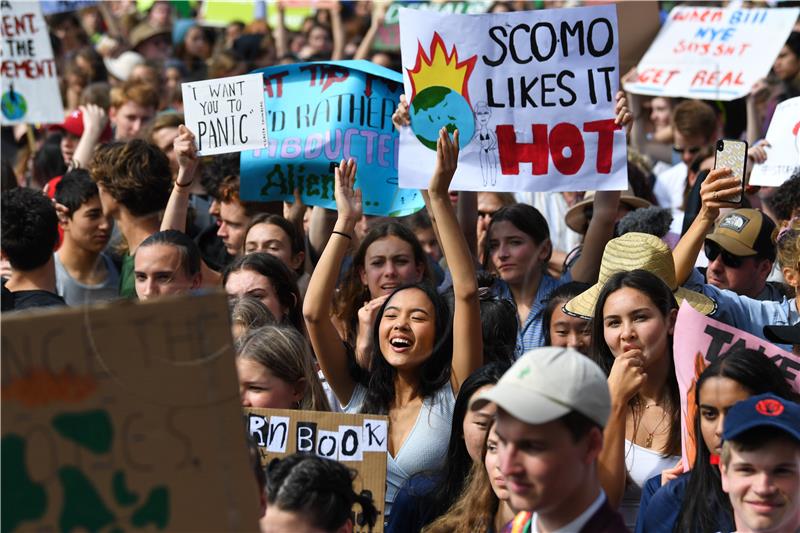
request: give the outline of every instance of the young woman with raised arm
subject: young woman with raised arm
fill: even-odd
[[[356,413],[385,414],[389,417],[387,483],[385,518],[389,516],[395,495],[406,480],[416,472],[434,469],[441,464],[447,445],[455,396],[462,382],[482,363],[482,347],[477,282],[472,259],[448,197],[448,189],[456,168],[458,155],[458,132],[452,141],[443,129],[437,143],[437,163],[429,188],[432,216],[442,237],[443,252],[451,268],[455,301],[452,321],[447,305],[430,284],[422,283],[401,286],[395,289],[385,301],[376,318],[369,381],[363,385],[355,381],[349,371],[347,350],[331,320],[331,303],[340,269],[362,209],[361,191],[354,188],[356,165],[354,161],[343,161],[335,172],[335,193],[338,217],[333,233],[312,275],[304,305],[304,315],[310,339],[322,370],[346,412]]]

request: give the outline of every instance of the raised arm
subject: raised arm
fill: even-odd
[[[332,60],[336,61],[344,58],[345,36],[341,15],[341,5],[339,1],[335,1],[330,11],[331,21],[331,26],[333,41]]]
[[[618,210],[620,195],[620,191],[598,191],[594,197],[593,214],[584,239],[582,253],[571,270],[573,280],[589,283],[594,283],[597,279],[603,252],[608,241],[612,238]],[[624,93],[620,91],[616,94],[615,123],[625,129],[632,122],[632,116],[628,109]]]
[[[198,161],[196,151],[195,138],[191,131],[183,125],[179,125],[179,134],[174,141],[173,145],[179,164],[179,170],[161,224],[161,230],[172,229],[185,232],[186,228],[186,221],[189,203],[190,187],[193,183]]]
[[[730,207],[730,204],[723,199],[738,194],[740,187],[738,177],[728,177],[731,173],[730,169],[721,168],[710,171],[700,188],[701,208],[694,220],[673,251],[673,258],[675,265],[676,280],[679,285],[684,284],[692,272],[699,253],[703,246],[705,237],[713,226],[718,216],[721,207]]]
[[[73,155],[73,165],[82,168],[88,168],[95,149],[104,130],[108,122],[108,118],[105,111],[102,107],[92,104],[78,107],[82,113],[84,129],[77,146]]]
[[[285,24],[285,7],[282,1],[278,0],[276,3],[277,13],[277,19],[274,36],[276,53],[278,60],[280,60],[288,53],[289,47],[288,45],[289,41],[288,33]]]
[[[349,374],[346,349],[331,319],[331,305],[341,265],[350,245],[356,222],[361,218],[362,210],[361,189],[353,189],[356,172],[356,162],[352,160],[342,161],[335,171],[335,194],[338,216],[334,229],[311,277],[304,301],[303,314],[313,349],[317,356],[319,364],[327,380],[340,402],[345,405],[349,402],[356,384]]]
[[[190,197],[190,190],[196,176],[198,161],[195,138],[191,131],[183,125],[179,125],[179,136],[174,140],[173,147],[179,161],[179,170],[162,219],[160,231],[171,229],[186,233],[186,223]],[[203,287],[220,287],[221,277],[220,273],[210,268],[205,261],[201,261],[202,283]]]
[[[437,226],[441,239],[440,243],[453,279],[455,301],[453,317],[453,353],[451,380],[455,393],[467,377],[482,364],[483,357],[482,334],[477,282],[473,259],[451,203],[448,190],[457,166],[459,148],[457,130],[451,140],[446,130],[442,128],[437,143],[437,161],[435,170],[429,184],[428,193],[432,218]]]
[[[373,1],[373,8],[371,16],[370,26],[362,39],[354,56],[353,59],[368,59],[375,39],[378,31],[383,23],[387,11],[388,3],[381,1]]]

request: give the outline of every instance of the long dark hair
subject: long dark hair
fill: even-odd
[[[722,490],[719,469],[712,465],[710,461],[711,453],[702,437],[700,405],[700,393],[704,384],[708,379],[718,377],[733,380],[746,389],[752,395],[770,392],[786,399],[796,401],[796,396],[779,369],[768,357],[759,351],[742,347],[733,349],[722,355],[708,366],[698,377],[695,387],[695,404],[696,410],[694,426],[697,453],[695,459],[694,467],[690,471],[682,506],[673,530],[677,532],[709,532],[720,531],[724,525],[733,526],[733,516],[729,498]]]
[[[361,282],[360,271],[364,266],[367,251],[370,245],[376,241],[390,236],[394,236],[408,243],[412,249],[415,264],[423,269],[422,281],[430,281],[432,278],[426,254],[412,230],[400,222],[388,221],[376,225],[369,231],[361,242],[353,257],[350,268],[345,274],[339,289],[334,296],[334,313],[348,328],[345,341],[355,346],[357,315],[358,310],[364,303],[372,298],[367,287]]]
[[[502,208],[495,212],[487,229],[487,239],[491,237],[493,227],[496,223],[504,221],[510,222],[514,226],[521,231],[525,233],[538,245],[550,238],[550,231],[547,221],[540,211],[528,204],[516,203]],[[482,261],[484,269],[491,271],[491,250],[487,240],[487,243]],[[549,261],[549,255],[545,261]]]
[[[228,265],[223,272],[222,285],[225,286],[230,275],[235,272],[246,270],[255,272],[269,279],[282,306],[288,310],[287,322],[305,335],[305,326],[302,314],[302,299],[295,280],[295,276],[283,262],[272,255],[262,252],[240,256]]]
[[[366,395],[361,412],[372,414],[388,414],[389,407],[395,398],[395,378],[398,372],[385,359],[380,348],[380,324],[386,308],[396,294],[402,290],[417,289],[423,291],[434,306],[434,322],[436,343],[430,356],[419,367],[420,380],[419,385],[419,393],[424,398],[429,397],[447,383],[451,376],[452,346],[452,320],[448,306],[432,285],[428,283],[402,285],[394,290],[381,307],[375,321],[373,332],[373,350],[371,360],[370,372]]]
[[[637,269],[637,270],[618,272],[609,278],[599,294],[592,321],[592,339],[591,358],[605,371],[606,375],[610,374],[615,358],[605,341],[603,309],[607,298],[613,293],[623,288],[631,288],[643,293],[649,298],[665,318],[673,311],[678,309],[677,302],[670,288],[656,275],[648,271]],[[680,397],[674,363],[672,356],[672,335],[668,337],[668,371],[665,395],[666,403],[665,410],[668,414],[670,431],[666,446],[660,453],[671,455],[678,455],[681,448],[680,415]],[[637,394],[628,402],[634,418],[634,428],[638,428],[638,423],[644,408]]]
[[[433,474],[436,484],[430,492],[423,495],[426,499],[426,515],[424,519],[427,524],[445,513],[457,500],[465,487],[473,461],[467,450],[463,429],[463,423],[469,404],[470,400],[477,390],[487,385],[494,385],[511,365],[502,361],[495,361],[481,367],[471,374],[463,383],[456,398],[453,412],[451,433],[445,460],[440,469]]]

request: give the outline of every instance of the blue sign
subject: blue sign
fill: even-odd
[[[390,121],[403,90],[401,74],[362,60],[342,61],[305,63],[271,67],[254,71],[263,74],[269,148],[242,152],[240,198],[249,201],[292,201],[294,188],[299,188],[304,204],[335,209],[334,188],[334,168],[343,159],[354,158],[357,162],[356,187],[362,188],[364,213],[369,215],[402,216],[416,212],[425,205],[417,189],[399,189],[398,184],[399,135]]]
[[[43,0],[40,2],[43,15],[48,15],[65,12],[75,11],[94,6],[98,3],[97,0]]]

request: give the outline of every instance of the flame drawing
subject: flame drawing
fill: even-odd
[[[458,53],[454,44],[449,55],[441,36],[435,31],[430,46],[430,51],[427,56],[422,44],[418,40],[418,50],[416,63],[413,69],[407,70],[412,88],[411,101],[420,92],[429,87],[447,87],[462,95],[471,106],[468,91],[468,81],[477,60],[476,55],[459,62]]]

